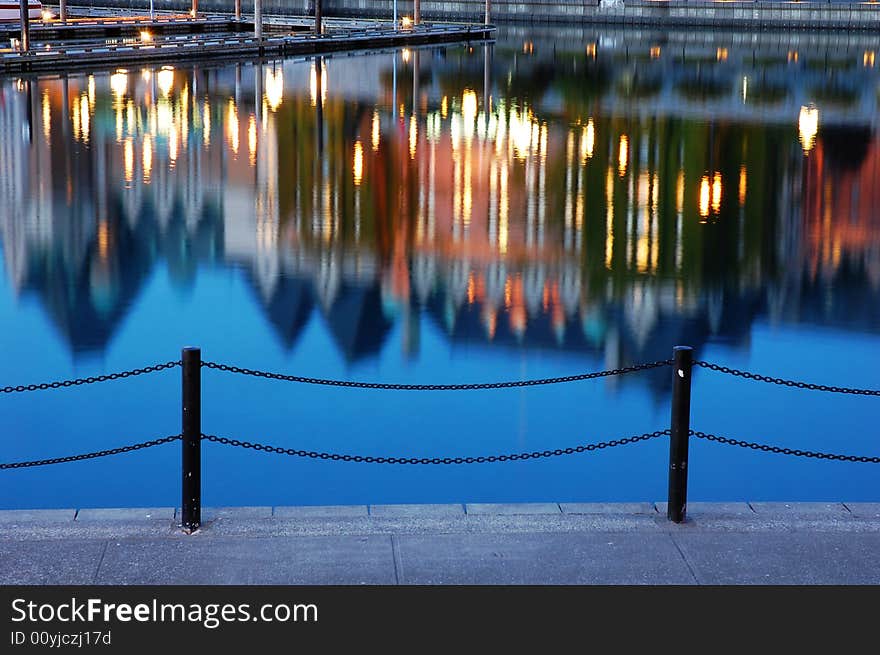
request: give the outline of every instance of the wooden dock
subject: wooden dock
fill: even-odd
[[[395,29],[392,23],[385,21],[325,21],[324,34],[316,35],[305,18],[275,18],[264,22],[262,38],[256,38],[252,21],[213,16],[194,18],[178,15],[157,17],[92,18],[72,20],[66,23],[34,24],[31,28],[31,49],[25,53],[11,47],[0,48],[0,72],[56,71],[100,65],[122,65],[136,62],[223,59],[252,56],[307,55],[342,51],[493,39],[495,26],[448,23],[423,23],[417,26]],[[7,44],[18,35],[18,25],[0,28],[0,36]]]

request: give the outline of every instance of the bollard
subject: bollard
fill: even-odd
[[[320,36],[323,32],[322,25],[322,0],[315,0],[315,34]]]
[[[240,21],[241,19],[241,0],[235,0],[234,4],[235,20]]]
[[[693,348],[686,346],[676,346],[673,350],[673,380],[670,434],[668,496],[667,509],[667,518],[676,523],[684,522],[686,516],[689,431],[692,368],[693,364]]]
[[[485,17],[484,24],[489,25],[490,24],[491,4],[491,0],[485,0]]]
[[[413,24],[418,26],[421,22],[420,0],[414,0],[413,15]]]
[[[254,0],[254,35],[256,39],[261,40],[262,38],[262,0]]]
[[[189,531],[198,529],[201,521],[200,456],[201,428],[201,399],[200,395],[201,365],[200,348],[188,347],[182,350],[182,523],[182,527]]]

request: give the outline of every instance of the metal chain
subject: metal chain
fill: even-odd
[[[734,446],[767,452],[802,457],[841,461],[867,463],[880,463],[880,457],[845,455],[808,451],[748,442],[696,431],[690,429],[689,434],[698,438]]]
[[[703,361],[695,360],[693,364],[705,368],[719,372],[749,379],[780,385],[797,388],[847,394],[874,396],[880,396],[880,390],[854,388],[824,385],[795,381],[761,375],[745,371],[743,371]]]
[[[112,380],[137,376],[160,371],[180,366],[180,361],[170,361],[165,363],[126,371],[90,377],[35,384],[0,387],[0,393],[4,394],[51,389],[97,383]]]
[[[560,449],[498,455],[457,457],[399,457],[367,456],[320,452],[278,447],[269,445],[220,437],[214,435],[202,434],[204,440],[222,444],[265,452],[306,458],[361,463],[427,465],[472,464],[491,463],[552,457],[598,450],[640,442],[669,434],[669,429],[604,442],[581,445]]]
[[[239,374],[278,380],[310,384],[353,388],[418,391],[444,391],[493,389],[536,386],[571,382],[619,375],[671,365],[672,360],[668,359],[616,369],[577,375],[529,380],[487,383],[453,384],[408,384],[374,383],[304,377],[261,371],[207,361],[202,362],[203,366],[212,369]]]
[[[32,461],[5,463],[0,463],[0,470],[7,469],[11,469],[26,468],[47,465],[85,460],[135,451],[160,445],[181,439],[181,435],[177,434],[149,441],[112,449],[56,458]]]

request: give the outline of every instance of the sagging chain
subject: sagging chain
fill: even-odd
[[[692,364],[715,371],[747,379],[796,388],[823,391],[837,393],[857,395],[880,396],[880,390],[852,388],[847,387],[833,386],[796,381],[762,375],[723,366],[703,361],[695,360]]]
[[[262,371],[207,361],[202,362],[203,367],[228,372],[270,379],[318,385],[368,389],[419,391],[448,391],[494,389],[536,386],[572,382],[619,375],[672,365],[672,359],[663,360],[616,369],[576,375],[528,380],[485,383],[453,384],[407,384],[377,383],[313,378]]]
[[[0,463],[0,470],[24,468],[85,460],[135,451],[160,445],[181,439],[181,435],[178,434],[117,448],[56,458],[31,461],[27,461],[7,463]]]
[[[669,434],[669,429],[608,441],[581,445],[560,449],[497,455],[457,457],[407,457],[356,455],[310,451],[280,447],[205,434],[201,434],[203,440],[222,444],[276,454],[315,459],[361,463],[382,464],[432,465],[477,464],[513,461],[553,457],[600,450],[644,441]]]
[[[4,394],[52,389],[98,383],[107,381],[144,375],[180,366],[180,361],[171,361],[161,364],[103,375],[74,379],[35,384],[8,386],[0,388],[0,393]]]
[[[880,457],[861,456],[826,453],[782,447],[743,441],[698,431],[690,430],[689,434],[694,437],[719,443],[772,453],[827,460],[866,463],[880,463]]]

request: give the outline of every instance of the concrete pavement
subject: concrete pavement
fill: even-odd
[[[578,503],[219,508],[203,510],[203,528],[190,536],[178,529],[179,514],[171,508],[0,511],[0,584],[711,584],[880,584],[880,503],[692,503],[688,521],[680,526],[667,522],[663,503],[582,504]]]

